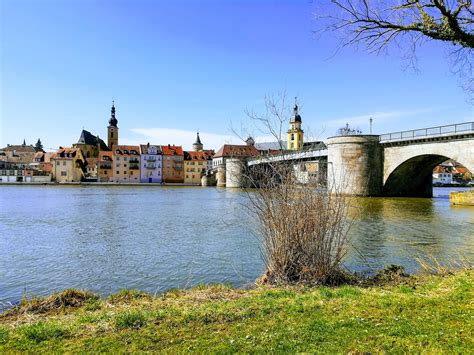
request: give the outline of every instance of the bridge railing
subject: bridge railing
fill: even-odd
[[[470,131],[474,131],[474,122],[467,122],[463,123],[442,126],[419,129],[414,130],[397,132],[379,135],[379,141],[391,141],[429,137],[453,133],[460,133]]]

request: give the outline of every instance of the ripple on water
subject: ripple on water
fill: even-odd
[[[29,294],[42,295],[69,287],[86,288],[104,295],[117,291],[121,288],[137,288],[150,292],[160,292],[172,287],[188,287],[201,283],[224,282],[239,286],[252,282],[264,271],[257,239],[254,235],[255,225],[243,207],[247,201],[245,193],[209,188],[89,187],[32,186],[28,187],[0,186],[0,302],[18,301],[25,289]],[[353,270],[369,272],[392,263],[404,265],[409,271],[417,271],[415,256],[428,252],[441,260],[448,260],[461,249],[471,260],[473,253],[474,210],[450,207],[447,199],[419,199],[372,198],[354,200],[357,217],[351,233],[352,247],[345,263]]]

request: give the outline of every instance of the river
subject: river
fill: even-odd
[[[240,191],[210,188],[171,187],[21,186],[0,186],[0,305],[18,302],[24,292],[30,295],[44,295],[69,287],[89,289],[105,296],[124,288],[135,288],[156,294],[170,288],[189,287],[201,283],[228,283],[240,287],[250,284],[264,271],[257,237],[254,233],[255,222],[245,212],[246,194]],[[389,264],[401,264],[410,272],[418,272],[419,266],[414,257],[430,254],[442,262],[459,259],[460,253],[472,262],[474,255],[474,208],[449,205],[449,189],[434,188],[435,198],[359,198],[354,200],[360,211],[351,232],[351,250],[344,264],[351,270],[370,273]]]

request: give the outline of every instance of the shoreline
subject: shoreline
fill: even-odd
[[[128,351],[201,352],[345,352],[444,352],[469,353],[474,346],[474,342],[471,336],[474,326],[469,310],[474,286],[474,271],[467,269],[440,275],[411,276],[374,286],[343,285],[335,287],[273,286],[261,286],[248,290],[219,285],[198,286],[188,290],[177,289],[155,296],[135,290],[123,290],[104,299],[86,291],[70,290],[41,299],[25,302],[15,311],[0,314],[0,352],[119,352]]]
[[[136,186],[159,187],[166,187],[168,186],[177,187],[181,186],[186,187],[216,187],[214,186],[203,186],[199,184],[172,183],[126,183],[118,182],[120,183],[112,182],[64,182],[60,183],[52,182],[1,182],[0,186],[6,185],[4,186],[92,186],[96,187],[107,186],[113,186],[120,187],[124,186],[131,187]]]

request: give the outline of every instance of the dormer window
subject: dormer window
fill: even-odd
[[[128,155],[129,154],[128,150],[124,150],[123,153]]]
[[[121,154],[121,151],[117,149],[115,153],[117,154]]]

